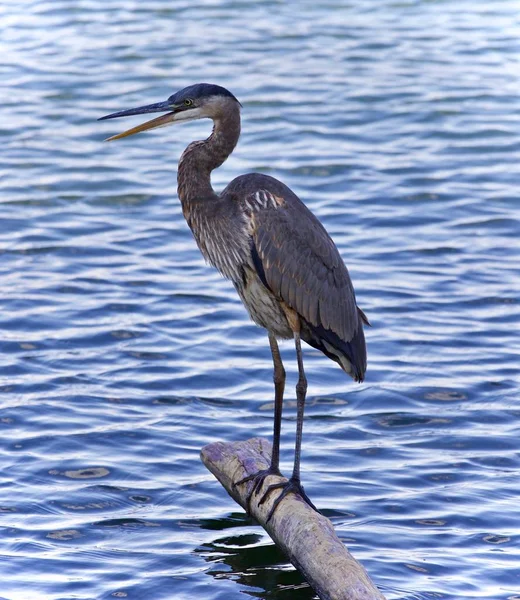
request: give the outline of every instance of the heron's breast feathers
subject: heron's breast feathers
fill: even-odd
[[[185,211],[186,219],[201,252],[207,262],[217,268],[223,276],[231,280],[236,284],[241,283],[244,278],[244,267],[251,263],[250,252],[250,236],[244,216],[236,207],[224,198],[216,198],[208,200],[204,199],[189,202],[189,212]]]

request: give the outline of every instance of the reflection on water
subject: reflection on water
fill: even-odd
[[[213,565],[206,572],[216,579],[229,578],[246,586],[246,594],[253,597],[264,597],[267,592],[271,597],[283,599],[293,597],[297,593],[298,597],[311,600],[317,597],[298,571],[286,565],[286,559],[284,555],[265,534],[247,533],[239,536],[221,537],[196,549],[204,559]]]
[[[315,349],[304,349],[310,391],[304,430],[302,476],[306,490],[389,599],[520,599],[518,572],[519,473],[518,345],[520,102],[518,96],[519,12],[513,0],[494,3],[416,2],[246,3],[235,1],[77,3],[21,1],[2,8],[2,101],[6,116],[0,126],[1,235],[0,240],[0,423],[2,427],[0,491],[2,596],[10,600],[84,598],[172,599],[313,598],[313,592],[260,528],[243,514],[198,460],[200,448],[209,442],[272,435],[272,364],[266,335],[249,321],[231,285],[203,263],[182,216],[175,192],[175,164],[187,142],[209,134],[208,122],[157,131],[111,145],[102,143],[114,126],[95,119],[114,110],[161,100],[185,85],[206,80],[229,87],[243,103],[243,135],[234,155],[212,177],[217,190],[245,171],[261,171],[282,179],[315,211],[337,242],[355,283],[359,304],[370,316],[368,381],[358,387]],[[288,378],[282,445],[282,470],[290,469],[294,442],[296,363],[290,343],[282,347]]]

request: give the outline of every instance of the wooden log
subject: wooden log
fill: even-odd
[[[257,506],[263,490],[253,498],[251,504],[251,514],[285,553],[294,566],[299,569],[321,600],[385,600],[381,593],[372,582],[363,566],[355,559],[336,535],[330,520],[310,508],[300,497],[290,492],[280,503],[270,521],[266,523],[272,504],[277,496],[276,490],[272,492],[264,504]],[[271,458],[271,444],[263,438],[253,438],[245,441],[230,443],[217,442],[206,446],[201,450],[201,461],[219,481],[234,500],[247,510],[246,497],[253,484],[251,481],[234,487],[235,482],[268,466]],[[274,475],[266,478],[263,489],[268,485],[285,479]]]

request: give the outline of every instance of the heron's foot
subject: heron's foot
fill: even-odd
[[[261,470],[251,475],[247,476],[232,485],[237,488],[237,486],[250,481],[254,482],[246,498],[247,506],[247,512],[250,513],[251,500],[253,496],[259,493],[263,486],[265,480],[268,476],[273,475],[282,476],[278,467],[269,466],[269,468]]]
[[[303,487],[301,484],[299,479],[292,478],[287,481],[274,483],[268,486],[259,502],[259,505],[263,504],[267,499],[271,492],[276,489],[282,489],[272,506],[269,514],[266,523],[270,521],[277,507],[286,495],[291,492],[298,495],[314,510],[319,513],[319,511],[311,501],[305,492]]]

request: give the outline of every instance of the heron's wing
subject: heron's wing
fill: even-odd
[[[246,198],[246,205],[251,207],[251,219],[252,251],[255,267],[264,283],[275,295],[293,309],[311,325],[329,330],[347,342],[353,339],[359,327],[359,316],[353,287],[346,267],[333,241],[316,217],[294,196],[285,198],[260,189]]]

